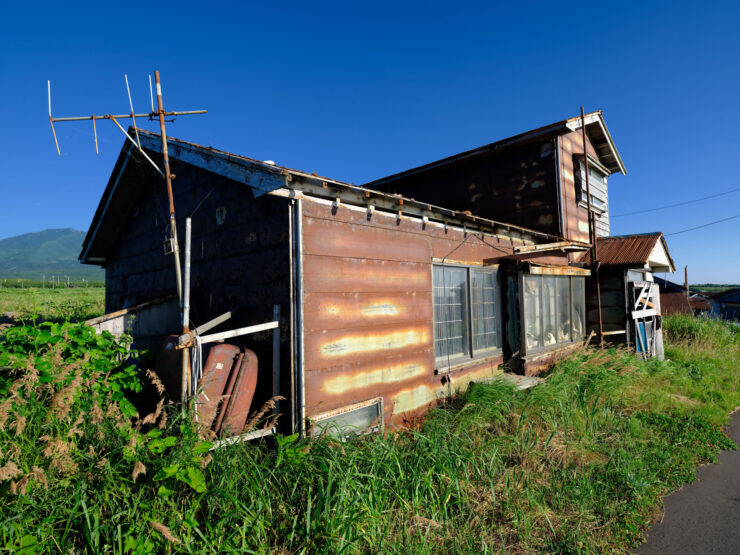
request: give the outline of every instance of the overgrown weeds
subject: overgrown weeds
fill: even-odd
[[[123,398],[115,399],[111,384],[130,366],[120,344],[74,351],[71,328],[40,327],[38,332],[21,332],[0,350],[12,354],[0,410],[5,410],[0,433],[0,545],[10,549],[29,548],[143,553],[156,551],[359,552],[439,553],[627,551],[660,514],[661,496],[694,477],[696,464],[713,460],[719,450],[735,447],[720,429],[739,402],[740,335],[726,323],[677,318],[665,320],[668,361],[642,361],[622,350],[586,350],[560,363],[541,386],[522,392],[503,382],[475,385],[449,403],[432,411],[418,429],[363,437],[340,444],[329,437],[307,442],[294,436],[278,437],[274,443],[241,444],[209,452],[210,444],[162,399],[150,415],[131,414],[137,392],[132,381],[119,388]],[[86,359],[83,352],[112,349],[110,368],[97,368],[95,354]],[[137,372],[125,380],[148,381]],[[63,339],[50,342],[44,332]]]

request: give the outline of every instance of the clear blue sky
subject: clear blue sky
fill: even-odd
[[[740,187],[735,167],[740,149],[740,30],[740,3],[616,2],[437,3],[202,2],[151,2],[4,4],[0,40],[0,169],[0,238],[53,227],[87,229],[124,139],[111,122],[99,122],[100,155],[95,156],[91,123],[57,124],[63,157],[57,157],[47,118],[46,80],[52,80],[52,103],[55,116],[128,111],[123,74],[128,74],[137,111],[149,110],[148,74],[158,68],[162,75],[165,106],[169,109],[208,109],[208,115],[182,118],[167,128],[173,136],[358,184],[577,114],[582,104],[588,111],[601,108],[629,173],[609,179],[612,214],[688,200]],[[740,218],[704,229],[668,238],[671,252],[678,266],[688,264],[691,282],[740,282]],[[740,213],[740,192],[675,209],[612,220],[614,235],[659,230],[668,233]]]

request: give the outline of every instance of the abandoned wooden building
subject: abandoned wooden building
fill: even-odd
[[[489,379],[507,368],[528,374],[537,373],[581,343],[585,332],[585,278],[590,272],[570,256],[587,248],[577,215],[580,209],[575,196],[564,228],[548,223],[542,231],[435,205],[394,194],[347,184],[170,138],[168,142],[178,229],[187,215],[192,218],[191,320],[195,326],[231,309],[230,328],[272,320],[276,304],[280,309],[279,369],[274,368],[270,333],[251,335],[242,341],[257,354],[259,374],[253,409],[277,392],[287,399],[280,405],[282,432],[335,423],[365,428],[376,422],[398,425],[475,380]],[[106,267],[106,311],[111,312],[173,296],[175,280],[171,255],[165,257],[162,246],[168,227],[165,190],[162,179],[129,142],[122,149],[86,237],[80,258],[85,263]],[[132,330],[136,341],[149,344],[177,331],[177,305],[173,302],[171,318],[140,318]],[[160,136],[139,130],[142,149],[155,160],[161,160]],[[597,144],[592,155],[615,168],[621,165]],[[555,155],[536,147],[538,161]],[[559,200],[553,199],[553,221],[558,221]],[[278,370],[277,388],[271,383]]]

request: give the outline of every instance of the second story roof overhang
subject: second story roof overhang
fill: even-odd
[[[561,135],[580,130],[582,126],[582,119],[580,115],[532,130],[470,150],[366,183],[364,187],[383,189],[394,182],[413,175],[422,174],[442,168],[493,155],[514,147],[545,138]],[[602,111],[598,110],[585,115],[583,120],[592,143],[599,157],[601,165],[607,170],[608,174],[619,173],[626,174],[626,169],[604,120]]]

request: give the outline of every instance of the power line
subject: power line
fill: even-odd
[[[740,214],[735,215],[715,221],[711,222],[698,226],[671,233],[665,234],[665,236],[670,236],[679,234],[691,231],[696,230],[710,226],[730,220],[740,218]]]
[[[719,197],[722,196],[740,191],[740,187],[723,192],[678,203],[647,209],[613,215],[610,217],[618,217],[634,215],[652,212],[686,205],[701,201]]]

